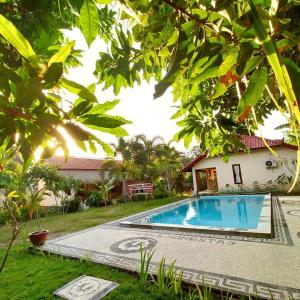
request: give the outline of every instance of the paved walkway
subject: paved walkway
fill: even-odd
[[[184,280],[191,283],[201,283],[203,272],[206,284],[212,284],[215,288],[238,293],[258,295],[269,299],[269,289],[276,299],[287,299],[291,297],[295,299],[300,299],[300,198],[286,198],[274,201],[273,210],[275,234],[275,238],[270,239],[183,232],[147,229],[129,228],[120,227],[119,223],[133,217],[126,218],[55,239],[46,243],[43,248],[47,251],[73,257],[88,258],[99,263],[118,267],[122,269],[135,270],[139,268],[139,254],[140,241],[145,249],[155,249],[150,270],[155,273],[160,259],[165,255],[168,265],[172,260],[176,260],[176,266],[184,272]]]

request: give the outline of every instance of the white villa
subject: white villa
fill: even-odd
[[[250,152],[240,152],[230,154],[228,163],[224,162],[222,157],[218,156],[211,158],[204,154],[199,156],[181,170],[184,172],[192,172],[193,178],[193,189],[195,196],[199,192],[207,190],[236,189],[242,186],[251,188],[255,185],[263,185],[271,182],[275,183],[276,179],[284,173],[287,177],[292,175],[291,171],[295,168],[295,163],[297,156],[297,147],[293,145],[285,143],[283,139],[277,140],[272,140],[266,139],[267,144],[278,154],[275,157],[266,146],[260,137],[252,136],[242,136],[242,141]],[[285,190],[289,189],[289,184],[282,183],[278,185],[280,189]],[[295,188],[299,189],[299,186]]]

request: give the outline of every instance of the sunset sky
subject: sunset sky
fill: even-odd
[[[167,141],[171,140],[174,135],[178,130],[175,120],[169,120],[175,111],[171,93],[169,89],[160,99],[153,100],[153,94],[155,82],[154,81],[149,84],[145,81],[139,86],[137,86],[132,89],[121,90],[121,93],[116,97],[111,89],[103,91],[98,87],[96,91],[96,95],[101,102],[104,101],[116,99],[116,98],[121,100],[120,104],[109,113],[115,115],[121,115],[134,123],[124,126],[129,133],[129,137],[142,133],[151,138],[158,135],[163,137]],[[84,55],[81,59],[83,66],[70,71],[67,77],[86,86],[96,82],[96,78],[92,75],[95,68],[95,61],[97,60],[99,51],[105,51],[106,45],[98,37],[89,50],[82,35],[78,29],[71,31],[65,31],[65,35],[71,40],[75,40],[76,44],[75,48],[85,50]],[[280,113],[274,113],[266,122],[264,127],[260,128],[262,133],[266,138],[282,138],[282,133],[273,129],[285,121]],[[100,149],[97,155],[81,151],[70,139],[69,143],[71,156],[97,157],[100,158],[105,156],[104,152]],[[100,134],[99,137],[105,142],[109,143],[116,142],[115,138],[107,134]],[[185,149],[182,143],[174,144],[177,148],[184,151]],[[60,151],[56,154],[63,154]]]

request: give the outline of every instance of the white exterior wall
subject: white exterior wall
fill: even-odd
[[[218,184],[218,189],[225,189],[227,183],[232,187],[238,187],[238,184],[234,184],[234,180],[232,166],[234,164],[240,164],[243,183],[246,187],[253,187],[253,182],[257,181],[259,184],[263,184],[270,180],[274,180],[279,176],[284,173],[290,177],[290,173],[284,164],[280,162],[280,159],[272,155],[268,149],[264,149],[260,150],[256,150],[251,153],[239,153],[230,155],[228,163],[224,162],[221,157],[205,158],[198,162],[192,169],[194,184],[194,189],[198,187],[194,179],[194,174],[195,170],[210,168],[216,168]],[[284,147],[274,149],[279,156],[286,159],[290,162],[296,159],[296,150],[291,149]],[[267,169],[265,166],[265,162],[271,159],[275,159],[278,163],[278,167]]]
[[[99,182],[100,179],[98,170],[59,170],[60,173],[65,176],[70,176],[74,178],[80,180],[84,182],[91,183]]]

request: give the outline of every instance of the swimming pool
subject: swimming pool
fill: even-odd
[[[180,201],[177,205],[166,206],[160,209],[146,213],[141,217],[133,218],[132,220],[123,222],[120,224],[136,227],[145,226],[149,228],[163,228],[212,231],[227,231],[239,233],[247,232],[267,235],[271,234],[271,195],[229,195],[227,196],[203,196],[197,199]]]

